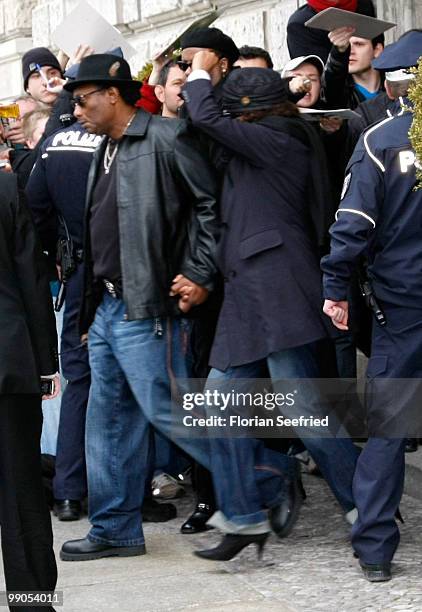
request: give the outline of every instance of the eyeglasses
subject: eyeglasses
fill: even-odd
[[[176,61],[176,63],[183,72],[187,72],[185,71],[192,66],[192,61],[189,62],[181,60]]]
[[[77,104],[80,108],[84,108],[86,105],[86,99],[87,97],[104,90],[106,88],[102,87],[85,94],[77,95],[72,97],[70,101],[73,108],[74,109]]]

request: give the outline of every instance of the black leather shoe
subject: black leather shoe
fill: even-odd
[[[78,561],[93,560],[105,557],[125,557],[142,555],[146,553],[145,545],[121,547],[115,547],[103,544],[92,542],[87,538],[68,541],[63,544],[59,554],[62,561]]]
[[[391,580],[392,577],[391,572],[391,568],[390,564],[365,564],[362,562],[360,562],[364,577],[371,582],[383,582]]]
[[[267,532],[262,534],[251,535],[229,534],[225,535],[222,541],[216,548],[198,551],[194,551],[194,554],[199,557],[210,560],[219,561],[227,561],[232,559],[243,549],[251,544],[257,544],[258,558],[261,560],[264,546],[269,534]]]
[[[53,512],[56,517],[61,521],[76,521],[80,519],[82,513],[81,502],[78,500],[74,500],[67,499],[63,500],[56,500],[53,508]]]
[[[301,506],[304,499],[304,491],[301,479],[300,467],[297,462],[294,475],[287,483],[287,493],[285,499],[278,505],[269,510],[269,519],[271,527],[274,532],[278,537],[283,538],[288,536],[292,530],[299,516]]]
[[[213,528],[207,525],[207,521],[211,518],[215,511],[210,505],[202,503],[198,503],[190,517],[185,521],[181,527],[181,533],[186,534],[193,534],[203,532]]]
[[[143,522],[166,522],[173,519],[177,517],[177,509],[173,504],[169,503],[159,503],[154,500],[150,498],[146,498],[143,503],[141,512],[142,516]]]

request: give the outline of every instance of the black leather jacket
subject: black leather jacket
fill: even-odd
[[[117,166],[117,197],[123,294],[129,320],[179,315],[178,298],[169,296],[172,279],[179,273],[212,291],[216,273],[215,257],[217,228],[216,209],[217,186],[212,169],[193,138],[185,121],[164,119],[139,109],[119,146],[118,154],[114,162]],[[88,179],[85,234],[86,279],[84,300],[81,313],[81,333],[87,332],[103,293],[102,283],[93,278],[89,226],[91,198],[99,164],[102,160],[106,142],[106,138],[95,152]]]

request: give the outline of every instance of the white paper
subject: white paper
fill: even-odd
[[[161,45],[159,49],[154,49],[153,54],[153,59],[167,56],[180,47],[180,41],[183,35],[191,31],[201,28],[209,27],[214,21],[222,15],[223,11],[221,10],[213,10],[208,13],[193,21],[179,29],[177,34],[172,36],[164,45]]]
[[[82,0],[55,30],[52,35],[52,41],[70,57],[74,55],[79,45],[84,44],[88,45],[94,49],[96,53],[103,53],[117,47],[121,48],[125,59],[127,60],[137,53],[136,49],[129,44],[120,32],[89,4],[84,0]]]
[[[320,12],[305,23],[307,27],[331,31],[338,28],[345,27],[355,27],[354,36],[373,40],[372,39],[384,32],[396,26],[395,23],[385,21],[361,14],[332,7],[331,7]]]
[[[308,108],[299,108],[299,110],[304,119],[311,121],[319,121],[324,118],[338,118],[344,120],[352,119],[356,117],[360,117],[360,115],[354,111],[350,109],[340,109],[324,110]]]

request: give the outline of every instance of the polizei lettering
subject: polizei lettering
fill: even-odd
[[[54,137],[50,148],[65,147],[70,147],[87,148],[92,150],[96,148],[99,144],[101,142],[102,136],[85,132],[78,131],[65,131],[57,133]]]

